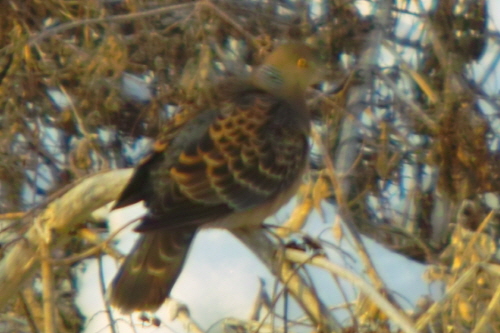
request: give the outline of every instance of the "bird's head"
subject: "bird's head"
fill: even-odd
[[[302,97],[308,87],[322,80],[324,76],[324,67],[315,51],[303,43],[288,43],[279,46],[270,54],[268,55],[263,64],[257,67],[252,74],[252,82],[258,87],[262,89],[278,96],[293,99],[297,97]]]

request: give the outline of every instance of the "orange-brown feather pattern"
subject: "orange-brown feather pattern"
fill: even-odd
[[[256,98],[254,103],[244,107],[236,107],[233,112],[225,115],[219,115],[208,129],[208,133],[202,137],[194,151],[190,153],[183,151],[180,155],[177,164],[170,169],[170,176],[188,198],[206,204],[225,204],[236,211],[249,208],[259,204],[271,198],[280,190],[290,184],[300,172],[304,166],[307,148],[306,137],[288,129],[273,125],[272,112],[273,103],[263,101]]]

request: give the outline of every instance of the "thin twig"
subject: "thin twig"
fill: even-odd
[[[347,201],[339,182],[332,160],[325,153],[325,160],[324,158],[326,172],[332,182],[340,215],[345,222],[344,224],[349,231],[354,241],[360,257],[366,267],[368,275],[371,277],[378,289],[382,289],[386,287],[378,274],[372,261],[368,254],[368,252],[353,220],[349,210]]]
[[[275,289],[273,295],[273,299],[270,305],[270,309],[274,309],[282,295],[284,299],[284,307],[285,311],[283,316],[281,317],[277,315],[276,311],[269,312],[260,320],[261,326],[257,327],[256,332],[260,330],[267,318],[267,316],[272,315],[273,328],[275,327],[274,323],[276,318],[281,318],[284,322],[284,331],[287,332],[287,326],[290,321],[287,314],[287,307],[286,303],[288,302],[289,292],[287,288],[290,283],[292,279],[299,275],[299,270],[304,268],[305,265],[298,265],[295,267],[289,266],[293,269],[293,273],[289,275],[288,280],[281,280],[281,282],[284,287],[277,292],[275,291],[278,287],[278,283],[275,284]],[[277,261],[282,265],[288,265],[289,263],[283,262],[284,258],[282,252],[280,251],[279,259]],[[317,292],[312,285],[304,283],[304,287],[310,288],[315,294]],[[309,320],[314,323],[310,317]]]
[[[468,254],[473,246],[478,243],[477,242],[479,236],[483,234],[483,231],[489,223],[492,220],[496,213],[494,210],[491,210],[489,214],[485,217],[479,226],[475,231],[471,238],[468,242],[467,245],[463,251],[464,254]]]
[[[24,295],[22,291],[18,293],[18,296],[21,302],[23,310],[27,319],[30,328],[33,333],[39,333],[39,330],[37,326],[33,317],[32,311],[31,311],[25,296]]]
[[[378,306],[389,318],[405,332],[410,333],[417,333],[415,327],[407,316],[402,312],[397,309],[383,296],[372,286],[358,276],[346,269],[331,262],[325,258],[320,256],[312,257],[300,250],[286,249],[285,253],[285,257],[289,260],[296,263],[302,264],[306,263],[323,268],[340,277],[348,281],[360,289],[360,291],[370,298],[372,302]]]
[[[142,217],[138,218],[133,220],[127,223],[119,228],[109,235],[106,239],[94,246],[78,254],[69,256],[69,257],[62,259],[58,259],[52,260],[53,265],[70,265],[74,263],[96,255],[103,251],[109,252],[106,249],[111,241],[113,241],[117,235],[131,224],[135,222]]]
[[[447,290],[446,294],[438,301],[433,304],[418,320],[415,326],[419,331],[424,329],[425,326],[437,315],[442,313],[444,305],[458,292],[468,283],[475,277],[480,266],[479,264],[473,264],[465,273],[461,274],[460,278],[450,287]]]
[[[217,16],[231,25],[241,34],[245,37],[250,44],[256,47],[258,47],[258,46],[255,41],[255,37],[248,32],[239,24],[235,21],[228,15],[220,9],[214,4],[210,1],[206,0],[201,0],[203,1],[198,2],[198,5],[205,6],[213,10],[217,15]]]
[[[285,260],[277,264],[276,261],[277,246],[263,233],[263,230],[247,229],[230,230],[232,233],[260,258],[263,263],[284,283],[286,283],[288,289],[298,303],[311,319],[318,328],[319,332],[332,332],[341,331],[341,326],[328,310],[328,309],[321,301],[316,292],[305,284],[301,276],[297,274],[291,263]]]
[[[486,310],[480,319],[472,332],[473,333],[477,333],[486,332],[485,327],[491,317],[493,316],[494,312],[498,310],[498,306],[500,303],[500,288],[497,287],[495,292]]]
[[[432,133],[437,133],[438,129],[436,122],[432,119],[413,101],[408,99],[406,96],[388,76],[382,72],[379,71],[377,74],[392,90],[395,94],[400,100],[405,102],[419,119],[421,120]]]
[[[106,314],[108,318],[110,324],[110,328],[112,332],[113,333],[117,333],[115,325],[115,321],[113,315],[113,313],[111,307],[109,303],[105,298],[106,292],[106,286],[104,280],[104,270],[102,260],[102,255],[101,255],[96,259],[98,260],[99,276],[99,281],[101,292],[105,300],[104,301],[106,310]]]
[[[393,57],[394,57],[398,60],[400,68],[404,71],[408,73],[409,75],[423,92],[425,93],[429,100],[432,104],[436,104],[439,100],[439,95],[431,85],[429,82],[429,78],[427,78],[421,73],[412,69],[410,64],[401,56],[401,54],[396,51],[386,39],[383,43],[386,49],[390,51]]]
[[[106,170],[110,169],[109,161],[104,155],[100,148],[96,143],[97,135],[89,132],[86,125],[81,116],[79,111],[74,104],[72,99],[67,92],[64,86],[60,84],[58,87],[63,94],[66,98],[69,104],[78,125],[80,131],[89,143],[93,149],[95,153],[101,161],[102,165],[101,169]]]
[[[23,218],[26,214],[26,212],[9,212],[11,213],[6,213],[0,214],[0,220],[17,220]],[[1,229],[0,231],[1,233]]]
[[[32,37],[28,41],[28,45],[31,46],[53,35],[81,26],[103,23],[120,22],[124,22],[161,14],[167,13],[172,11],[193,8],[195,4],[193,3],[189,3],[185,4],[181,4],[168,6],[145,11],[137,13],[111,16],[101,18],[87,19],[65,23],[55,27],[47,29]]]

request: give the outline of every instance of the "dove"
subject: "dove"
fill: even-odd
[[[322,80],[324,69],[315,51],[303,43],[291,42],[276,47],[246,78],[230,78],[220,85],[220,106],[207,109],[185,123],[169,141],[156,144],[152,153],[137,166],[133,175],[115,204],[115,209],[143,201],[148,211],[136,229],[140,236],[131,252],[124,261],[111,284],[109,298],[111,305],[125,313],[136,311],[155,311],[162,305],[173,287],[185,261],[190,246],[198,230],[205,227],[234,228],[258,228],[268,216],[272,215],[292,198],[300,185],[308,164],[310,125],[310,114],[306,106],[306,89]]]

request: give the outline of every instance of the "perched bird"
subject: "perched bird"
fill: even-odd
[[[310,117],[306,107],[305,92],[309,86],[320,81],[324,73],[314,50],[301,43],[289,43],[277,47],[265,60],[263,64],[255,68],[248,79],[229,79],[218,88],[222,91],[219,109],[205,111],[187,122],[169,143],[156,145],[153,153],[140,164],[116,203],[115,208],[123,207],[143,200],[149,211],[136,230],[142,234],[112,282],[110,293],[110,303],[125,314],[136,310],[155,311],[169,294],[183,266],[190,244],[199,228],[207,226],[229,228],[260,226],[264,219],[273,214],[295,194],[307,164],[309,147]]]

